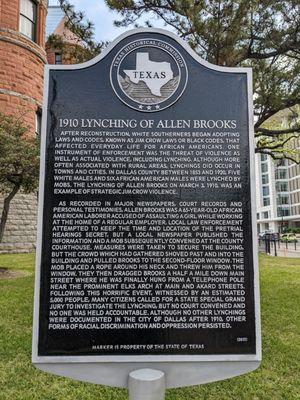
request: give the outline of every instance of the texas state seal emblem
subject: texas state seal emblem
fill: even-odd
[[[184,59],[177,49],[168,43],[161,40],[153,39],[141,39],[132,42],[123,47],[116,55],[111,66],[110,77],[112,86],[119,99],[128,106],[142,112],[153,112],[162,110],[174,104],[182,95],[185,89],[187,83],[188,75],[186,64]]]

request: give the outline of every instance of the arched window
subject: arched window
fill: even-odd
[[[22,33],[29,38],[34,41],[36,41],[37,25],[37,4],[35,1],[29,0],[20,0],[20,32]]]

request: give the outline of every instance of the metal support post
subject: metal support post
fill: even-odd
[[[150,369],[141,369],[130,372],[129,377],[128,387],[129,391],[129,400],[165,400],[165,376],[164,372],[158,370]]]

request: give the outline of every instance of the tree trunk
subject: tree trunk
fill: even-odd
[[[4,234],[6,224],[10,206],[11,199],[12,200],[19,190],[20,189],[20,185],[15,185],[12,191],[10,192],[8,196],[4,198],[3,207],[0,224],[0,243],[2,242]]]

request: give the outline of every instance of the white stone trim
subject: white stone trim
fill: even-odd
[[[31,52],[41,59],[45,65],[46,63],[47,65],[47,58],[46,58],[44,49],[27,37],[19,32],[3,28],[0,28],[0,33],[3,32],[8,32],[18,37],[18,36],[27,40],[32,43],[39,48],[41,52],[40,52],[32,46],[26,44],[22,41],[17,39],[15,39],[9,36],[4,35],[0,35],[0,41],[2,41],[10,43],[23,48]]]
[[[21,99],[32,103],[40,107],[42,106],[41,102],[40,102],[35,99],[31,97],[18,92],[13,91],[6,89],[1,89],[0,87],[0,94],[2,94],[16,97],[21,98]]]

